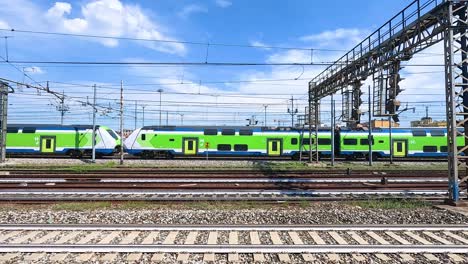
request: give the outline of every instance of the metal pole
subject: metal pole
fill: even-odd
[[[159,105],[159,126],[161,126],[162,122],[161,123],[162,117],[162,94],[163,90],[162,89],[158,89],[159,94],[160,92]]]
[[[93,85],[93,103],[92,107],[93,113],[93,120],[92,137],[92,162],[95,163],[96,155],[96,115],[96,85]]]
[[[135,111],[134,124],[134,128],[136,131],[137,125],[137,102],[135,99]]]
[[[181,124],[183,127],[184,118],[184,114],[180,114],[181,118]]]
[[[392,134],[392,120],[391,116],[392,118],[391,114],[388,118],[389,126],[389,139],[390,155],[390,164],[393,164],[393,151]]]
[[[124,112],[123,108],[124,104],[123,97],[123,80],[121,81],[120,98],[120,134],[121,140],[120,159],[120,165],[123,165],[124,161],[124,151],[123,147],[124,137],[124,130],[123,132],[124,123],[123,125],[124,119],[123,111]]]
[[[264,126],[267,127],[267,109],[268,105],[264,105],[264,110],[265,108],[264,112],[265,110],[264,115]]]
[[[145,107],[147,107],[143,105],[142,107],[143,111],[142,116],[142,125],[144,128],[145,122]]]
[[[168,126],[168,111],[166,111],[166,126]]]
[[[369,152],[369,166],[373,166],[373,160],[372,147],[373,143],[372,134],[372,113],[371,108],[372,104],[371,99],[371,88],[369,84],[368,89],[368,130],[369,136],[368,134]]]
[[[0,85],[1,107],[0,105],[1,115],[1,130],[0,137],[1,135],[0,144],[0,163],[1,163],[5,162],[6,158],[6,148],[7,126],[7,118],[8,96],[8,84],[4,82],[1,82]]]
[[[319,101],[317,100],[315,100],[315,120],[315,142],[314,147],[315,145],[316,162],[318,163],[319,161],[318,144],[318,135],[319,127],[318,129],[319,121],[319,110],[318,112]]]
[[[331,96],[331,166],[334,166],[335,162],[335,135],[334,137],[335,131],[335,101],[333,98],[333,93]]]
[[[308,105],[309,105],[308,117],[309,139],[309,163],[312,163],[313,159],[312,154],[312,148],[311,144],[312,132],[312,112],[312,103],[311,92],[311,88],[309,87]]]
[[[291,127],[294,127],[294,99],[292,95],[291,100],[291,105],[292,103],[291,108]]]
[[[60,108],[61,114],[61,125],[63,125],[64,120],[64,116],[65,112],[64,103],[65,98],[64,95],[64,91],[62,91],[61,104]]]

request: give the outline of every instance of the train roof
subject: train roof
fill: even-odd
[[[70,125],[50,124],[8,124],[7,127],[14,128],[12,127],[19,128],[25,127],[38,128],[59,128],[82,129],[91,129],[94,127],[91,125]],[[96,128],[99,128],[100,126],[101,125],[96,125]]]
[[[221,130],[225,129],[244,130],[251,130],[255,132],[270,131],[279,131],[283,132],[288,131],[292,131],[296,132],[301,130],[300,128],[282,127],[269,127],[247,126],[145,126],[140,129],[145,130],[149,130],[172,131],[202,131],[206,129],[212,129]],[[325,131],[330,129],[320,128],[319,131]],[[308,131],[308,129],[304,129],[304,131]]]
[[[415,131],[423,131],[427,132],[434,131],[442,131],[446,132],[447,130],[446,128],[438,127],[412,127],[406,128],[402,127],[398,127],[396,128],[392,128],[392,133],[411,133]],[[341,132],[344,133],[366,133],[366,134],[370,131],[366,130],[360,130],[342,129]],[[378,132],[389,133],[390,128],[374,128],[373,127],[372,132]],[[459,131],[463,131],[463,128],[459,128],[458,127]]]

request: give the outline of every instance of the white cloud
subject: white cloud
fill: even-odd
[[[358,29],[354,28],[340,28],[335,30],[330,30],[315,34],[304,36],[300,38],[302,41],[315,43],[317,45],[314,47],[340,47],[352,45],[356,44],[363,40],[368,34],[367,30]]]
[[[10,27],[8,23],[2,20],[0,20],[0,28],[5,29],[9,29]]]
[[[269,63],[310,63],[310,53],[309,51],[299,50],[289,50],[287,51],[274,53],[270,55],[267,59],[268,64]]]
[[[178,15],[179,17],[184,18],[184,19],[189,17],[191,15],[197,13],[207,13],[208,11],[209,10],[205,7],[200,5],[195,4],[191,4],[186,6],[178,13]]]
[[[268,45],[260,41],[250,41],[250,45],[254,46],[259,47],[265,50],[270,50],[272,49],[268,47]]]
[[[232,5],[232,2],[227,0],[215,0],[216,5],[222,8],[226,8]]]
[[[27,74],[42,74],[46,73],[43,69],[37,66],[33,66],[31,67],[25,67],[23,68],[23,72]]]
[[[49,23],[55,26],[57,30],[74,33],[88,34],[118,37],[124,37],[153,39],[176,40],[159,31],[161,27],[153,21],[136,5],[127,5],[118,0],[94,0],[86,4],[81,7],[81,17],[69,18],[72,10],[71,4],[64,2],[58,2],[46,12],[46,17]],[[184,44],[174,43],[140,42],[138,43],[152,49],[171,54],[185,55],[186,50]],[[99,42],[108,47],[114,47],[119,45],[119,40],[115,39],[98,39]]]

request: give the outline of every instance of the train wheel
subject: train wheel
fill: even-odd
[[[292,160],[294,160],[298,161],[300,158],[300,154],[296,153],[292,155]]]
[[[173,159],[174,157],[174,155],[172,153],[168,152],[167,152],[165,156],[166,156],[166,159]]]
[[[143,151],[141,156],[142,156],[143,159],[153,159],[154,157],[154,153],[150,151]]]
[[[82,151],[78,150],[71,150],[69,153],[69,155],[73,158],[82,158],[83,156],[83,155]]]

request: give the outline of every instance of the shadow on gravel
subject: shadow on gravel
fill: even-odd
[[[265,161],[253,161],[253,166],[256,170],[261,172],[268,179],[272,180],[270,184],[274,185],[273,189],[279,191],[281,195],[285,196],[289,196],[296,197],[300,195],[292,192],[298,191],[296,192],[305,191],[309,191],[308,187],[301,186],[301,183],[297,183],[290,181],[272,181],[274,180],[290,178],[290,177],[284,175],[289,171],[286,169],[277,169],[273,162]]]

